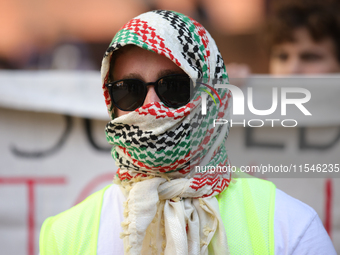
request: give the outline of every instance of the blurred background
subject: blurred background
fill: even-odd
[[[254,73],[266,73],[268,69],[267,57],[261,41],[261,31],[268,9],[270,0],[184,0],[128,0],[124,1],[114,0],[102,0],[98,1],[90,0],[82,1],[78,0],[68,1],[62,0],[36,1],[26,1],[18,0],[10,1],[0,0],[1,21],[0,28],[0,51],[1,67],[7,69],[88,69],[99,70],[102,57],[111,40],[120,27],[132,18],[145,11],[156,9],[166,9],[175,10],[190,16],[197,20],[205,26],[215,39],[226,62],[247,63]]]
[[[102,96],[99,71],[103,55],[114,35],[128,20],[144,12],[155,9],[170,9],[189,15],[205,26],[217,43],[231,77],[239,78],[271,74],[332,74],[340,72],[340,26],[334,25],[333,16],[336,24],[340,24],[338,0],[182,0],[30,0],[0,0],[0,126],[0,254],[38,254],[39,233],[42,223],[47,217],[58,214],[81,201],[90,194],[110,183],[116,170],[103,130],[109,119]],[[269,158],[278,163],[339,163],[340,147],[340,116],[332,100],[324,99],[323,104],[333,108],[333,114],[325,117],[326,121],[288,130],[282,127],[257,130],[239,127],[232,128],[227,143],[232,164],[238,165],[258,165]],[[330,177],[309,179],[293,178],[273,180],[277,187],[313,207],[319,215],[339,254],[340,252],[340,179]],[[298,11],[279,12],[280,2],[298,2]],[[318,2],[328,6],[325,11],[317,6],[311,7],[313,15],[309,16],[302,9],[312,2]],[[289,64],[289,69],[275,69],[270,63]],[[280,25],[279,17],[290,25]]]

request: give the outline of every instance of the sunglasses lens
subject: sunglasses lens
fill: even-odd
[[[191,80],[189,77],[181,76],[167,76],[169,77],[165,77],[158,82],[158,92],[159,96],[163,103],[169,107],[172,107],[177,108],[185,105],[190,101],[191,95]]]
[[[113,84],[111,91],[111,97],[113,101],[121,110],[128,111],[132,111],[136,109],[142,105],[146,94],[145,87],[141,81],[137,80],[129,79],[125,79],[127,80],[119,81]]]

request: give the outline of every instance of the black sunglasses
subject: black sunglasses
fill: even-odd
[[[104,84],[108,89],[112,101],[115,106],[121,110],[126,111],[132,111],[142,106],[147,94],[147,86],[154,85],[155,87],[155,91],[160,100],[167,106],[173,108],[177,108],[186,105],[190,101],[193,89],[193,85],[191,80],[186,74],[175,74],[173,75],[168,75],[160,78],[155,82],[144,83],[144,81],[137,79],[124,79]]]

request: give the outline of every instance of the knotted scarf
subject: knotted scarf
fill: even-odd
[[[227,82],[228,78],[222,58],[214,41],[208,32],[196,21],[182,14],[171,11],[158,10],[143,14],[131,20],[116,34],[104,56],[101,73],[105,100],[112,120],[106,125],[106,134],[108,142],[113,145],[112,154],[119,168],[114,181],[121,186],[126,197],[122,237],[124,242],[125,254],[229,254],[227,239],[216,196],[228,187],[231,177],[229,172],[208,171],[219,167],[228,166],[229,162],[224,143],[229,132],[229,125],[214,126],[214,119],[228,118],[231,93],[226,89],[219,89],[212,95],[205,84],[218,80],[220,84]],[[185,106],[175,109],[167,107],[161,102],[153,102],[115,119],[113,106],[105,84],[108,80],[111,59],[113,52],[129,43],[169,58],[193,79],[195,88],[193,99]],[[202,92],[207,92],[211,95],[206,97],[207,109],[206,116],[201,112]]]

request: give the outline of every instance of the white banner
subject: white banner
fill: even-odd
[[[15,73],[11,72],[0,72],[0,79],[0,150],[1,156],[0,179],[0,245],[2,254],[38,254],[39,231],[44,220],[48,217],[59,213],[73,206],[95,191],[111,183],[116,167],[110,153],[110,147],[105,140],[104,127],[108,120],[101,89],[99,74],[95,73],[85,74],[80,73],[32,72]],[[272,127],[251,128],[238,125],[232,126],[227,143],[228,154],[233,165],[250,169],[250,174],[271,180],[282,190],[310,205],[317,211],[332,239],[338,253],[340,253],[340,181],[339,174],[327,173],[321,178],[304,179],[299,175],[300,165],[302,170],[316,168],[318,164],[340,164],[340,117],[338,107],[331,115],[325,114],[325,121],[329,120],[329,124],[320,126],[309,123],[304,127],[285,128],[281,127]],[[250,167],[277,167],[281,165],[297,169],[296,175],[292,173],[289,178],[279,179],[265,173],[261,175]],[[335,99],[325,99],[325,105],[336,105]],[[316,108],[323,104],[317,103]]]

